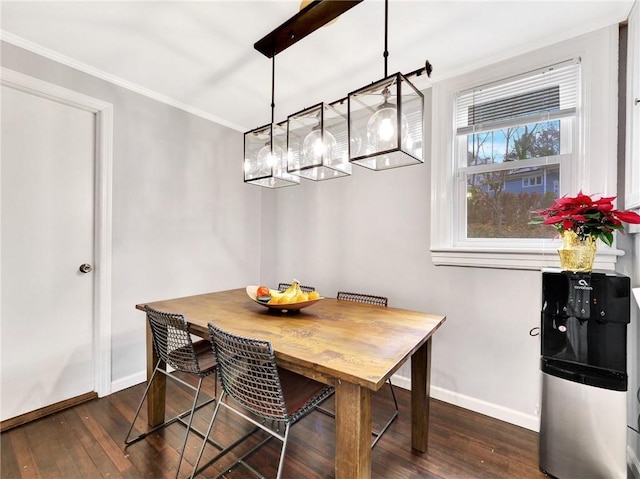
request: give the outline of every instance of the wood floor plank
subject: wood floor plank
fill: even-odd
[[[2,462],[1,472],[3,477],[14,478],[26,478],[37,477],[37,467],[23,427],[14,434],[7,438],[2,438],[2,452],[1,456]]]
[[[12,444],[9,439],[3,446],[0,450],[0,477],[11,477],[20,478],[20,469],[17,462],[17,455]]]
[[[64,477],[58,467],[57,460],[59,455],[65,454],[64,448],[60,449],[60,444],[56,439],[57,416],[56,414],[34,421],[34,425],[40,423],[40,427],[28,429],[26,432],[28,442],[35,460],[37,469],[41,476],[53,479],[62,478]]]
[[[144,389],[144,384],[63,411],[2,433],[0,439],[2,478],[127,479],[157,479],[174,477],[185,428],[176,424],[151,435],[128,448],[124,448],[124,437]],[[437,400],[431,400],[429,431],[429,448],[424,454],[411,450],[410,392],[396,387],[400,414],[372,451],[372,479],[541,479],[545,477],[538,469],[538,434]],[[334,475],[335,437],[335,420],[325,414],[314,412],[292,427],[283,470],[285,479],[332,479]],[[267,477],[275,477],[281,444],[273,440],[248,459],[249,463]],[[222,410],[214,432],[216,440],[229,442],[251,427],[241,419]],[[190,407],[190,391],[184,391],[168,382],[167,414]],[[201,438],[191,433],[179,477],[188,477],[201,445]],[[378,413],[384,416],[394,408],[390,395],[375,394],[373,404],[374,421]],[[208,425],[214,406],[209,406],[196,414],[194,422],[204,431]],[[238,467],[224,477],[230,479],[244,479],[253,477],[245,468]],[[227,466],[216,463],[196,477],[200,479],[209,478]],[[216,450],[212,446],[204,456],[212,457]],[[214,387],[210,382],[205,388],[212,395]]]
[[[57,438],[61,445],[67,453],[67,458],[74,466],[77,471],[75,474],[79,477],[102,477],[101,473],[87,452],[82,446],[78,444],[78,437],[75,429],[72,424],[68,419],[70,415],[75,414],[71,411],[65,411],[57,414],[58,419]],[[65,477],[75,477],[70,471],[65,473]]]
[[[85,404],[78,406],[79,413],[84,416],[86,426],[96,440],[101,446],[107,456],[116,467],[123,478],[131,478],[136,479],[137,473],[123,450],[122,445],[114,440],[105,428],[112,425],[108,422],[103,425],[104,417],[100,418],[100,408],[105,402],[101,402],[98,404],[93,404],[89,407]]]
[[[76,441],[77,447],[81,447],[90,460],[103,477],[122,479],[122,476],[116,467],[107,455],[99,442],[90,429],[86,426],[85,422],[87,418],[82,409],[75,407],[63,413],[67,421],[72,428],[76,437]],[[85,405],[92,408],[96,402],[103,401],[100,399]]]

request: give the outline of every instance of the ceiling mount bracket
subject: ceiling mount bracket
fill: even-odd
[[[298,41],[335,19],[339,16],[364,0],[343,0],[339,1],[323,0],[314,0],[295,15],[258,41],[254,44],[254,48],[267,57],[271,58],[289,47]]]

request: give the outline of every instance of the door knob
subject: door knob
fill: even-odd
[[[79,271],[83,273],[88,273],[92,271],[92,266],[89,264],[83,263],[85,264],[81,264],[79,268]]]

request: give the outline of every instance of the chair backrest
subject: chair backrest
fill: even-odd
[[[153,345],[157,355],[161,359],[167,364],[179,371],[198,374],[201,372],[187,323],[183,315],[179,314],[162,312],[146,306],[145,309],[150,328],[152,333]]]
[[[337,294],[337,300],[343,300],[357,302],[388,307],[388,298],[380,296],[358,293],[339,291]]]
[[[315,291],[315,287],[311,286],[300,285],[300,289],[304,292],[311,293],[309,292]],[[279,283],[278,290],[280,291],[284,291],[291,286],[291,283]]]
[[[218,360],[219,374],[224,391],[243,406],[263,418],[287,421],[289,417],[283,394],[282,387],[276,364],[275,356],[270,342],[237,336],[218,328],[214,324],[209,324],[210,338]]]

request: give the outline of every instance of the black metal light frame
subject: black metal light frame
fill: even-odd
[[[272,58],[272,77],[271,100],[271,123],[245,133],[244,138],[244,182],[270,188],[277,188],[299,184],[300,178],[287,172],[286,127],[283,122],[275,125],[275,54]],[[248,151],[248,145],[259,135],[264,135],[267,131],[269,150],[273,159],[274,153],[274,148],[279,147],[275,144],[274,127],[279,127],[283,129],[284,158],[281,158],[279,165],[271,165],[269,174],[264,174],[260,176],[248,177],[247,166],[254,159],[249,156],[257,155],[255,159],[259,171],[263,171],[262,165],[257,164],[259,151]],[[261,137],[257,144],[265,140]]]
[[[348,130],[346,105],[344,99],[330,104],[319,103],[289,116],[287,122],[287,148],[288,154],[287,171],[303,178],[315,181],[319,181],[343,177],[351,175],[351,164],[348,160]],[[315,130],[320,133],[320,140],[324,149],[328,135],[331,135],[335,141],[335,149],[331,154],[324,150],[313,162],[305,161],[303,148],[304,140],[300,140],[301,134],[306,136]],[[316,125],[312,126],[302,124],[306,120],[318,121]]]
[[[406,75],[399,73],[388,75],[388,0],[385,0],[384,49],[384,78],[348,94],[349,162],[375,170],[381,170],[423,163],[423,149],[424,99],[422,93],[408,80],[408,76],[421,74],[425,71],[429,77],[432,70],[430,63],[426,62],[425,67]],[[371,117],[381,108],[386,107],[391,110],[395,107],[395,121],[394,132],[395,138],[386,145],[380,147],[372,145],[367,126],[363,128],[365,114]],[[406,105],[411,101],[413,106],[418,105],[415,112]],[[377,104],[367,104],[365,95],[370,102],[378,98]],[[395,103],[387,102],[388,98],[392,98]],[[403,120],[407,122],[407,126],[403,129]],[[410,114],[411,123],[406,118]]]
[[[425,73],[430,77],[432,70],[431,64],[426,60],[425,66],[405,75],[399,73],[388,75],[387,70],[388,48],[388,0],[385,0],[384,69],[384,79],[352,92],[346,97],[331,104],[347,102],[347,145],[349,162],[376,170],[423,163],[423,128],[424,102],[422,94],[407,78]],[[295,15],[254,44],[255,49],[272,60],[272,84],[271,123],[245,133],[245,166],[247,161],[247,141],[251,135],[262,133],[268,128],[268,142],[273,153],[275,141],[274,128],[283,126],[285,122],[275,124],[274,113],[275,69],[275,56],[319,28],[331,22],[364,0],[314,0]],[[395,87],[395,147],[373,152],[356,151],[354,145],[363,143],[363,139],[356,136],[352,122],[357,114],[351,112],[356,109],[356,97],[362,93],[370,91],[372,87],[383,84]],[[289,165],[289,145],[285,143],[284,173],[281,165],[277,172],[272,167],[270,173],[249,179],[245,168],[245,182],[273,188],[299,184],[301,174]],[[407,94],[419,99],[419,113],[413,112],[412,117],[418,116],[419,137],[416,142],[420,145],[412,144],[413,152],[407,142],[403,142],[403,116],[409,109],[401,101]],[[328,171],[327,165],[322,164],[309,167],[310,172],[301,176],[311,179],[320,179],[317,175],[311,174],[311,169]],[[365,109],[375,113],[376,109],[375,105],[359,105]],[[332,177],[349,175],[344,171],[336,173]],[[384,103],[386,104],[386,97],[383,89]]]

